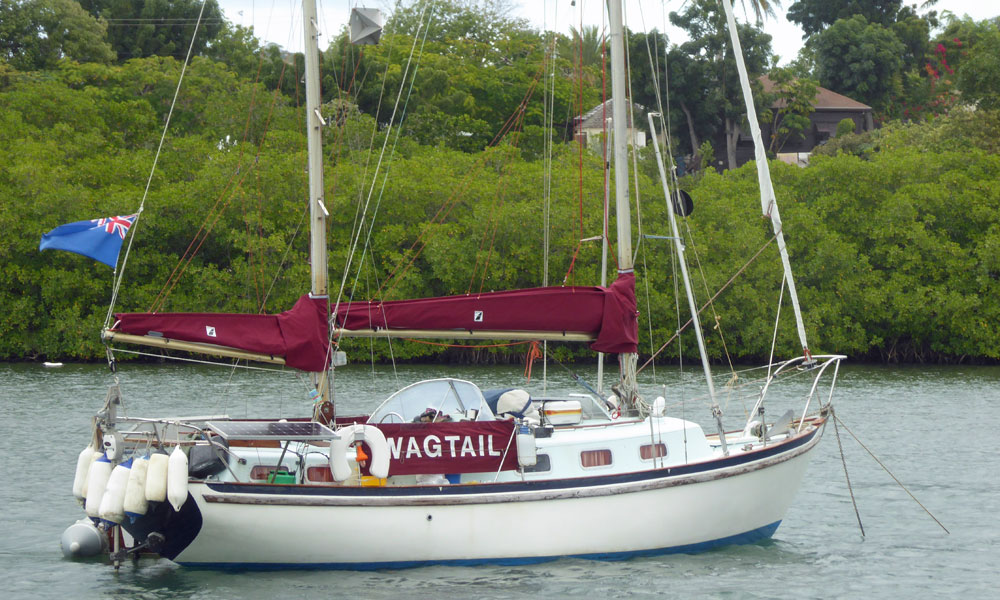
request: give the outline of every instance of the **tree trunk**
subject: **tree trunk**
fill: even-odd
[[[735,123],[728,115],[725,119],[725,132],[728,169],[734,169],[737,167],[736,160],[736,142],[739,134],[739,130]]]
[[[690,141],[692,149],[692,155],[695,156],[699,153],[700,144],[694,128],[694,121],[690,111],[684,102],[682,101],[680,105],[686,117]]]

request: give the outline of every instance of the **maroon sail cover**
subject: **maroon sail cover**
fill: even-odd
[[[620,274],[611,287],[548,287],[434,298],[378,302],[374,301],[340,304],[335,317],[336,325],[348,330],[375,329],[415,329],[420,330],[582,332],[596,335],[596,340],[589,346],[596,351],[609,353],[636,352],[638,338],[636,305],[633,273]]]
[[[390,454],[389,475],[424,474],[449,474],[487,472],[516,469],[518,465],[516,442],[514,438],[514,421],[485,421],[479,422],[393,424],[377,424],[388,443]]]
[[[311,298],[306,294],[300,298],[291,310],[275,315],[219,313],[115,313],[117,321],[111,329],[115,332],[136,335],[156,335],[169,339],[218,345],[261,354],[283,357],[287,366],[307,371],[318,372],[326,369],[328,351],[327,298]]]

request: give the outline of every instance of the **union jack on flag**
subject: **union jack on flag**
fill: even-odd
[[[52,249],[65,250],[89,257],[112,267],[116,266],[122,244],[128,231],[135,221],[137,214],[80,221],[60,226],[42,235],[39,250]]]
[[[92,220],[92,222],[96,222],[99,227],[103,227],[108,234],[113,234],[117,233],[123,241],[127,232],[137,215],[129,215],[127,216],[117,216]]]

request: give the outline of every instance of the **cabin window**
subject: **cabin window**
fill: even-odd
[[[586,468],[591,467],[597,467],[610,465],[612,462],[612,452],[608,449],[602,449],[600,450],[589,450],[581,452],[581,465]]]
[[[329,466],[312,466],[307,468],[306,472],[306,476],[309,482],[322,483],[329,483],[334,481],[331,470]]]
[[[550,457],[546,454],[537,454],[536,459],[536,464],[533,466],[529,466],[523,467],[524,472],[546,472],[551,470]]]
[[[661,443],[655,444],[640,445],[640,457],[644,460],[650,460],[655,458],[659,458],[667,456],[667,449],[665,444]]]

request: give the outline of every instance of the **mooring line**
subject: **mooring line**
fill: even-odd
[[[832,406],[830,406],[831,413],[834,417],[834,424],[835,434],[837,441],[841,459],[849,492],[862,536],[864,538],[865,534],[859,511],[853,491],[852,485],[849,476],[844,453],[837,425],[838,418],[837,420],[834,410]]]
[[[834,413],[835,430],[838,421],[845,429],[857,442],[879,465],[891,477],[947,534],[951,533],[913,494],[876,456]]]

